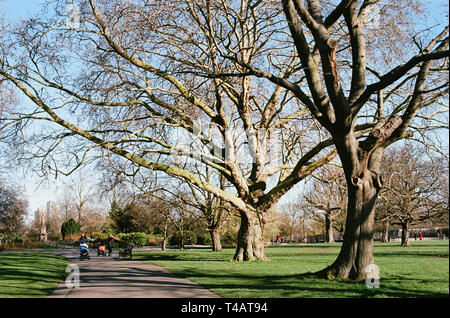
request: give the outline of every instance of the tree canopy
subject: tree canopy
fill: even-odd
[[[410,138],[429,144],[428,131],[448,126],[444,113],[449,112],[444,100],[448,95],[448,26],[419,33],[412,21],[423,9],[417,1],[405,0],[386,5],[376,0],[348,0],[325,2],[314,0],[257,0],[128,1],[78,0],[74,1],[49,1],[49,12],[7,29],[8,34],[0,42],[0,79],[12,85],[33,103],[32,107],[13,109],[3,116],[2,130],[8,130],[19,154],[27,158],[37,158],[45,170],[58,174],[68,174],[90,159],[90,153],[103,160],[112,154],[132,165],[123,165],[129,175],[142,168],[154,174],[163,173],[183,180],[231,205],[240,214],[241,222],[234,260],[265,259],[263,236],[268,211],[294,186],[338,156],[344,171],[348,196],[344,242],[338,260],[320,273],[328,277],[364,279],[366,266],[373,263],[373,223],[375,202],[382,185],[380,171],[384,150],[399,139]],[[201,176],[207,168],[216,170],[216,177],[208,180]],[[24,129],[37,122],[46,124],[31,134]],[[75,17],[65,9],[70,5],[78,13]],[[228,190],[220,186],[221,177],[225,178]]]

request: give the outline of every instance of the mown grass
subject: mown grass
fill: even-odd
[[[374,254],[375,264],[380,268],[380,288],[367,288],[365,282],[357,282],[337,280],[327,280],[307,274],[322,269],[334,261],[340,250],[340,244],[304,244],[293,246],[278,246],[265,248],[270,261],[238,262],[229,262],[233,255],[234,249],[228,249],[221,252],[213,252],[203,249],[197,249],[138,252],[134,254],[134,258],[144,260],[162,266],[176,275],[189,279],[211,290],[222,297],[237,298],[243,297],[250,298],[296,298],[375,297],[379,298],[406,297],[449,297],[449,241],[413,241],[411,247],[401,248],[398,242],[382,243],[375,243]]]
[[[60,282],[66,278],[67,274],[65,270],[69,262],[64,257],[52,254],[38,253],[2,253],[0,256],[0,298],[24,298],[44,297],[51,293],[58,284]]]

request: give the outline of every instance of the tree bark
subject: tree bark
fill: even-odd
[[[264,239],[263,235],[264,231],[264,224],[263,215],[252,211],[245,213],[241,211],[241,222],[237,240],[237,246],[235,254],[233,258],[234,261],[266,260],[267,260],[264,250]]]
[[[330,243],[334,243],[333,226],[333,220],[331,216],[327,213],[328,214],[325,214],[326,235],[325,242]]]
[[[368,265],[373,264],[373,238],[374,212],[375,202],[379,191],[379,187],[376,175],[370,171],[366,169],[361,177],[349,182],[347,186],[348,190],[348,199],[346,227],[343,243],[340,253],[334,263],[316,274],[332,279],[336,278],[347,279],[362,280],[366,278],[366,269]]]
[[[220,235],[219,228],[217,227],[213,227],[215,228],[210,229],[210,233],[212,242],[212,251],[222,251],[222,248]]]
[[[409,226],[408,222],[405,222],[401,224],[402,228],[401,245],[403,247],[408,247],[410,246],[409,237]]]

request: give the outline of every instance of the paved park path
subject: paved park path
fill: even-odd
[[[53,252],[65,256],[70,262],[70,264],[78,266],[80,274],[80,281],[79,288],[68,288],[65,281],[60,283],[59,285],[48,298],[218,298],[219,296],[189,280],[177,277],[163,268],[144,261],[137,261],[126,259],[118,259],[117,253],[113,253],[111,257],[96,256],[96,251],[91,251],[91,260],[79,261],[79,254],[77,249],[62,250]]]

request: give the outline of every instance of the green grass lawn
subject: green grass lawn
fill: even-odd
[[[0,298],[12,297],[16,298],[27,297],[44,297],[51,293],[58,283],[65,279],[67,275],[65,269],[69,262],[63,257],[58,255],[39,253],[2,253],[0,256]]]
[[[449,297],[449,240],[444,241],[413,241],[411,247],[401,248],[398,242],[382,243],[375,243],[374,255],[375,263],[380,268],[380,288],[367,288],[365,282],[358,282],[336,280],[331,281],[304,274],[322,269],[334,261],[340,251],[340,244],[304,244],[293,246],[266,247],[266,254],[271,261],[229,262],[233,255],[235,249],[228,249],[221,252],[214,252],[204,249],[197,249],[138,252],[134,254],[134,258],[144,260],[162,266],[178,276],[187,278],[211,290],[222,297],[275,298],[294,297],[298,298],[368,297]]]

